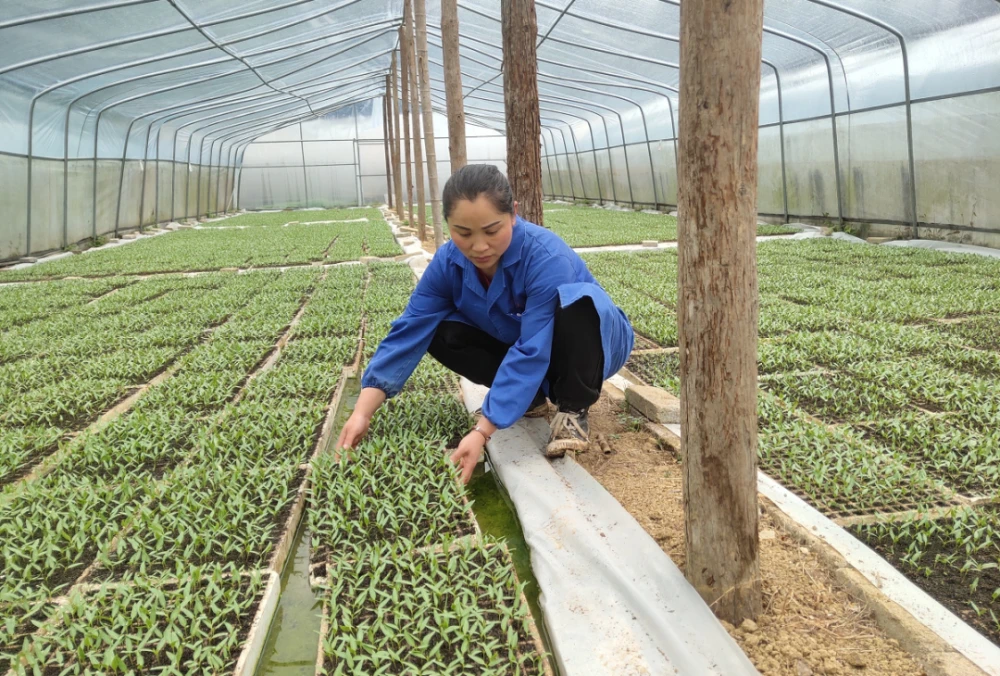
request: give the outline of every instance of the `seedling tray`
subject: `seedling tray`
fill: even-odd
[[[495,600],[486,589],[471,593],[477,600],[477,606],[485,615],[507,617],[519,628],[511,628],[517,638],[514,660],[506,673],[530,676],[537,674],[552,675],[539,631],[528,609],[527,600],[517,580],[512,561],[505,544],[482,543],[475,539],[463,539],[462,541],[412,552],[393,551],[391,547],[382,550],[384,556],[396,556],[388,566],[380,567],[379,572],[391,577],[391,570],[401,571],[403,566],[395,566],[395,561],[400,561],[405,565],[412,560],[418,562],[425,557],[437,557],[441,570],[437,571],[443,581],[456,563],[452,556],[462,556],[464,552],[480,552],[487,557],[485,564],[494,556],[497,565],[502,566],[510,577],[516,590],[517,605],[525,614],[519,621],[513,608],[496,604]],[[475,651],[487,637],[471,636],[457,637],[452,647],[458,645],[457,653],[465,650],[466,654],[452,654],[453,665],[460,661],[463,669],[487,669],[479,660],[487,657]],[[397,604],[381,605],[377,615],[375,609],[356,608],[357,612],[351,615],[349,608],[343,611],[359,622],[357,631],[363,631],[362,627],[367,627],[376,635],[386,636],[381,629],[383,618],[388,623],[394,619],[392,613]],[[332,599],[329,590],[324,599],[323,612],[316,664],[316,676],[328,673],[326,668],[331,660],[325,653],[324,647],[332,629],[329,621]],[[418,604],[428,599],[427,595],[408,592],[408,583],[397,580],[395,590],[397,596],[402,588],[401,605],[413,605],[413,598],[419,596]],[[437,602],[438,612],[446,613],[462,600],[450,593],[445,593]],[[398,618],[405,621],[403,631],[412,626],[419,625],[421,618],[415,615]],[[398,667],[406,673],[412,673],[421,667],[419,663],[409,662]],[[475,627],[474,620],[455,628],[455,632],[473,632]],[[371,660],[386,659],[391,649],[387,646],[384,652],[380,646]],[[401,645],[399,650],[412,660],[412,654]],[[368,567],[356,569],[362,575],[371,572]],[[433,615],[433,603],[427,603],[425,610]],[[458,581],[456,594],[461,594],[463,581]],[[356,598],[347,590],[341,592],[349,598]],[[370,668],[377,668],[378,662],[369,662]],[[419,612],[420,605],[406,610]],[[338,582],[347,579],[347,575],[338,577]],[[426,575],[420,578],[426,584]],[[504,673],[501,671],[490,671],[490,673]],[[435,662],[439,669],[440,662]]]

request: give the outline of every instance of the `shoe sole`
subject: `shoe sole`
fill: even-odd
[[[545,450],[545,456],[550,459],[563,457],[567,451],[585,451],[589,446],[589,442],[577,439],[563,439],[549,442]]]

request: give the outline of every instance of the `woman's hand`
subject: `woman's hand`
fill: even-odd
[[[352,448],[364,438],[368,431],[371,418],[385,400],[386,396],[384,392],[376,388],[367,387],[362,389],[351,415],[341,430],[335,449]]]
[[[483,451],[485,443],[485,437],[480,432],[473,430],[462,439],[457,448],[450,456],[450,461],[455,464],[459,465],[461,472],[461,479],[463,484],[467,484],[471,478],[474,470]]]
[[[355,411],[349,418],[342,428],[335,448],[338,450],[345,448],[352,448],[364,438],[368,431],[370,424],[370,419],[362,413]]]

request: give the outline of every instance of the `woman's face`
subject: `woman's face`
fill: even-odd
[[[448,225],[452,240],[464,255],[479,269],[489,276],[495,273],[501,257],[510,245],[517,211],[517,202],[514,206],[514,214],[506,214],[498,212],[486,194],[480,194],[475,201],[460,200],[453,206]]]

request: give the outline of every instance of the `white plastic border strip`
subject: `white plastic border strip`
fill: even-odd
[[[549,462],[541,451],[549,432],[544,420],[523,420],[510,428],[496,432],[488,446],[491,462],[514,503],[530,551],[532,567],[542,592],[540,600],[552,650],[563,676],[714,675],[739,676],[759,673],[672,561],[624,508],[585,470],[570,458]],[[466,407],[471,411],[480,406],[487,389],[461,380]]]

